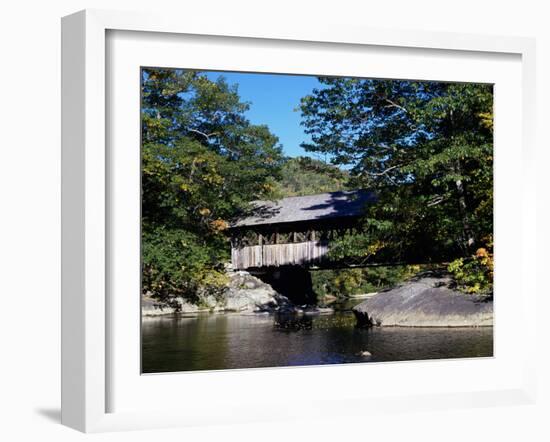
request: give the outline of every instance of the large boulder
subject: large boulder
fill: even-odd
[[[227,311],[240,312],[279,311],[290,310],[294,307],[287,297],[283,296],[273,289],[270,285],[265,283],[258,278],[244,271],[229,273],[230,281],[227,289],[221,301],[220,309]]]
[[[141,300],[141,305],[142,315],[148,317],[155,316],[170,315],[176,313],[196,313],[207,310],[206,308],[202,308],[185,300],[183,297],[172,297],[164,301],[152,297],[148,294],[143,294]]]
[[[177,309],[175,305],[164,302],[153,298],[147,294],[143,294],[141,300],[141,310],[143,316],[154,316],[167,315],[175,313]]]
[[[485,297],[464,294],[449,287],[450,279],[438,277],[425,277],[411,280],[393,289],[382,292],[364,301],[353,308],[359,326],[370,326],[374,325],[389,326],[441,327],[493,326],[493,301]]]
[[[258,312],[293,312],[297,310],[290,300],[276,291],[271,286],[245,271],[228,272],[229,282],[222,294],[215,296],[209,293],[199,294],[197,303],[191,303],[181,297],[170,297],[165,301],[161,301],[152,297],[148,294],[142,295],[142,316],[151,316],[170,315],[175,313],[190,314],[205,312],[241,312],[245,313]]]

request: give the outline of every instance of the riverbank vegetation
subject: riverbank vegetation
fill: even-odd
[[[408,279],[416,274],[421,270],[420,266],[414,265],[403,265],[399,266],[381,266],[375,267],[329,270],[312,271],[312,277],[313,289],[320,299],[333,298],[346,298],[364,294],[377,292],[394,286]]]
[[[408,278],[417,268],[408,264],[443,264],[454,277],[459,288],[470,293],[489,293],[492,289],[493,258],[492,253],[492,89],[491,85],[336,78],[319,78],[321,86],[302,98],[299,108],[304,129],[311,139],[302,145],[305,150],[327,162],[306,157],[286,158],[276,135],[267,126],[250,123],[245,114],[251,105],[240,99],[237,86],[229,84],[221,77],[214,81],[203,72],[148,68],[142,70],[142,290],[160,298],[175,295],[196,303],[199,293],[221,294],[227,282],[224,266],[229,260],[229,244],[226,231],[232,218],[248,208],[251,201],[359,188],[373,189],[377,195],[377,203],[365,209],[361,231],[345,236],[333,244],[330,254],[335,258],[352,257],[369,262],[409,263],[401,266],[332,270],[312,272],[313,286],[320,295],[348,296],[387,288]]]
[[[222,289],[226,281],[223,264],[229,260],[228,242],[224,233],[231,218],[252,200],[270,197],[280,174],[283,157],[277,137],[265,126],[251,124],[244,115],[249,105],[240,100],[236,86],[227,84],[222,78],[213,83],[203,73],[169,69],[143,69],[142,74],[142,230],[143,290],[160,297],[171,295],[182,296],[192,301],[197,299],[197,293],[206,290],[215,293]]]

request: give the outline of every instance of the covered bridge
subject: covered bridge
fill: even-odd
[[[352,190],[286,198],[276,201],[256,201],[252,203],[253,207],[252,213],[235,221],[231,226],[232,264],[234,269],[245,269],[294,265],[309,266],[321,263],[328,251],[330,241],[336,237],[355,228],[357,219],[363,214],[365,205],[374,202],[375,198],[372,192],[364,190]]]

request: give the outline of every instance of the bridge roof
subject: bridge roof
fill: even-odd
[[[254,210],[251,215],[238,219],[233,223],[231,227],[241,227],[311,221],[347,217],[356,217],[361,215],[364,207],[367,203],[376,201],[373,192],[362,190],[352,190],[284,198],[277,201],[253,201]]]

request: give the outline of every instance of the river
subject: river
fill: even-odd
[[[377,327],[370,329],[355,328],[355,317],[347,306],[338,308],[334,314],[315,316],[283,316],[264,314],[202,314],[195,316],[142,318],[142,372],[147,373],[265,367],[310,365],[475,357],[489,357],[493,355],[493,328],[425,328]],[[360,354],[366,350],[373,355],[368,359]]]

